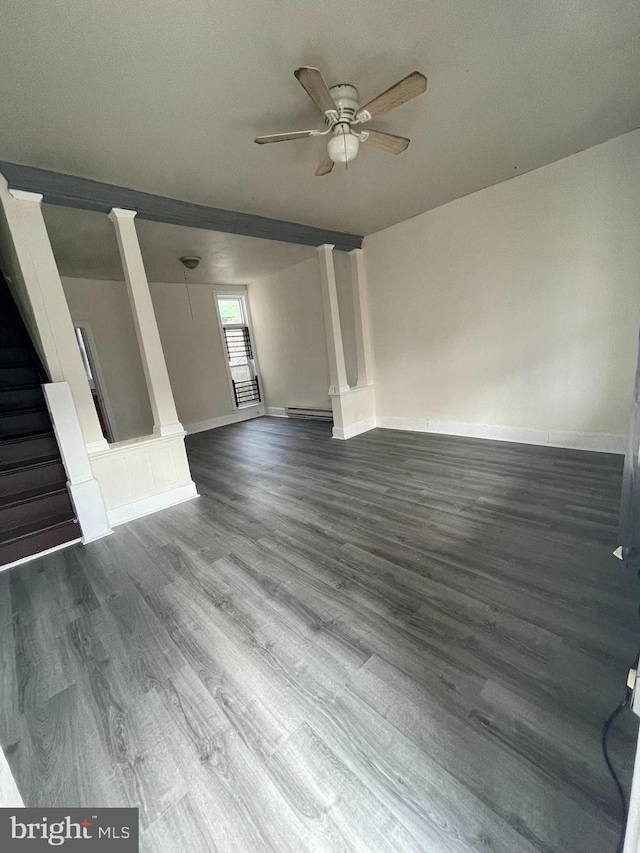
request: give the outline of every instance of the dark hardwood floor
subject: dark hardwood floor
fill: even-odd
[[[621,457],[450,437],[376,430],[346,442],[332,440],[327,424],[262,418],[188,437],[189,458],[201,498],[119,528],[114,535],[85,547],[77,546],[0,575],[0,741],[27,806],[139,805],[145,853],[257,853],[261,851],[427,851],[431,853],[614,853],[620,822],[619,804],[600,753],[600,725],[623,695],[627,669],[638,646],[637,583],[613,556],[622,463]],[[637,726],[629,713],[612,733],[611,756],[628,786]]]

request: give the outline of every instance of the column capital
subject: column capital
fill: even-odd
[[[129,219],[133,220],[137,214],[137,211],[127,209],[117,208],[112,208],[108,215],[109,219],[114,222],[119,219]]]
[[[326,243],[315,247],[318,252],[320,253],[327,250],[332,250],[335,248],[335,244],[330,244]]]
[[[21,201],[26,201],[39,204],[43,201],[43,194],[16,189],[9,188],[10,195],[14,198]]]
[[[361,248],[355,248],[351,250],[347,253],[349,255],[358,256],[362,255],[363,251],[364,250],[360,247]]]

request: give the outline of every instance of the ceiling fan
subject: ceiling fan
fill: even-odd
[[[328,87],[320,71],[312,67],[301,67],[295,71],[295,76],[323,114],[326,126],[326,130],[310,130],[262,136],[255,139],[255,143],[262,144],[319,136],[331,135],[327,148],[327,155],[320,163],[315,174],[321,176],[330,173],[335,163],[348,163],[356,157],[360,142],[373,145],[389,153],[398,154],[405,150],[411,141],[407,138],[375,130],[355,131],[354,126],[368,122],[413,98],[423,93],[427,87],[427,78],[419,72],[413,72],[362,107],[358,103],[359,95],[357,89],[349,83]]]

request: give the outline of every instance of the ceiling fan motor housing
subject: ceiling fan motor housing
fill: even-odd
[[[355,115],[358,108],[358,91],[354,86],[347,84],[341,84],[331,88],[330,92],[336,105],[337,119],[334,114],[325,115],[326,126],[331,129],[333,135],[328,144],[328,155],[334,162],[345,163],[354,159],[358,152],[359,146],[359,138],[351,131],[351,124],[355,119]]]
[[[338,121],[336,122],[325,115],[325,120],[328,126],[332,126],[333,124],[346,122],[350,124],[354,121],[356,112],[359,106],[358,101],[359,97],[358,90],[353,86],[349,84],[342,84],[330,88],[330,92],[336,104],[338,115]]]

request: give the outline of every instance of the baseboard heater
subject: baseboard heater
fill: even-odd
[[[294,407],[286,407],[285,412],[288,417],[292,418],[311,419],[333,422],[333,415],[331,410],[328,410],[316,408]]]

